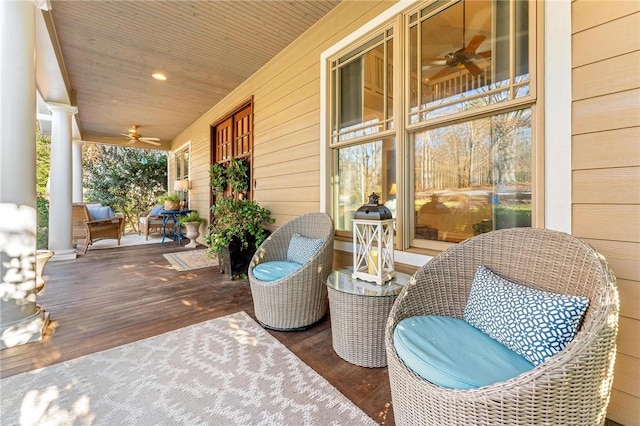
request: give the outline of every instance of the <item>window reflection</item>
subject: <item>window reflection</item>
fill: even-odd
[[[528,1],[513,2],[489,0],[454,1],[438,1],[420,11],[420,19],[415,19],[409,30],[411,83],[409,123],[415,123],[493,104],[528,95],[528,91],[518,87],[512,94],[509,89],[512,85],[529,81],[528,34]],[[511,32],[513,28],[515,37],[512,44]]]
[[[497,229],[531,225],[531,109],[526,109],[442,127],[414,134],[415,170],[415,238],[454,242],[458,242],[475,235]]]
[[[386,204],[395,218],[396,179],[395,156],[395,140],[391,138],[338,149],[337,156],[337,204],[335,208],[336,230],[353,230],[351,221],[356,210],[368,201],[368,195],[374,192],[380,196],[380,203]]]

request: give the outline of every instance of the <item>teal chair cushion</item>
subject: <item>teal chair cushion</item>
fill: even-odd
[[[416,373],[430,382],[442,387],[457,389],[473,389],[508,380],[532,369],[533,365],[521,356],[462,320],[443,316],[417,316],[404,319],[397,324],[393,334],[393,343],[399,357]]]
[[[298,263],[286,261],[272,261],[259,264],[253,269],[253,274],[258,280],[267,282],[279,280],[289,275],[301,267]]]
[[[152,210],[151,210],[149,214],[152,215],[157,215],[161,214],[162,211],[164,207],[163,205],[157,205],[155,206],[154,206]]]
[[[93,220],[102,220],[111,218],[115,217],[115,214],[110,206],[102,206],[98,204],[96,205],[88,205],[87,208],[92,219]]]

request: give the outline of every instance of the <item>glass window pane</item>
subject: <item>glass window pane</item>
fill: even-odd
[[[531,109],[524,109],[494,116],[441,127],[413,134],[415,162],[414,176],[415,238],[458,242],[477,234],[503,228],[531,226]]]
[[[515,5],[515,32],[516,36],[515,45],[515,58],[516,82],[524,80],[529,80],[529,23],[528,2],[522,1],[517,1]]]
[[[337,230],[353,230],[351,221],[356,210],[364,204],[372,192],[380,195],[380,202],[385,204],[392,212],[395,218],[395,187],[396,179],[395,156],[395,139],[391,138],[354,146],[337,149],[337,170],[336,203],[334,215]]]
[[[188,178],[189,174],[189,150],[187,149],[185,149],[183,155],[183,159],[184,163],[183,168],[183,178]]]
[[[389,40],[387,43],[387,68],[388,68],[386,77],[387,81],[387,118],[393,118],[393,84],[394,80],[393,67],[393,41]]]
[[[418,83],[420,78],[417,59],[418,55],[417,39],[418,31],[417,25],[410,28],[409,35],[409,42],[410,56],[409,60],[410,90],[409,99],[411,111],[415,111],[418,106]]]
[[[179,153],[177,153],[175,157],[176,173],[176,177],[177,179],[181,179],[182,177],[182,166],[181,168],[182,159],[181,161],[182,156],[180,151]]]
[[[459,2],[443,10],[421,23],[421,35],[420,40],[422,52],[421,63],[421,81],[422,87],[421,94],[423,107],[457,96],[472,96],[482,90],[486,90],[493,80],[492,73],[492,1],[479,0],[471,2]]]

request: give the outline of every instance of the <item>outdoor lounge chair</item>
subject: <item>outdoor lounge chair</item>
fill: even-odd
[[[517,228],[490,232],[467,240],[443,252],[419,269],[395,302],[388,319],[385,339],[395,420],[398,425],[429,425],[458,424],[493,425],[497,424],[520,425],[540,424],[557,425],[592,425],[604,423],[613,377],[618,321],[618,296],[615,278],[601,255],[584,242],[568,234],[542,229]],[[479,265],[484,265],[500,276],[523,286],[558,294],[587,297],[589,303],[576,334],[566,347],[536,366],[507,380],[470,389],[450,388],[435,385],[401,359],[394,337],[398,323],[405,318],[433,318],[439,316],[462,319]],[[472,368],[477,357],[468,363]],[[497,315],[502,315],[503,309],[497,309]]]
[[[289,221],[271,234],[261,245],[253,256],[248,271],[256,318],[265,327],[278,330],[292,330],[306,328],[323,318],[328,308],[326,280],[332,269],[333,259],[333,221],[326,213],[309,213]],[[281,277],[275,277],[270,282],[256,277],[257,269],[269,262],[276,264],[293,264],[294,270]],[[293,254],[294,262],[288,262]]]
[[[114,217],[110,217],[103,219],[94,219],[90,213],[89,209],[85,203],[74,203],[72,206],[72,236],[74,243],[80,239],[84,240],[84,254],[88,249],[89,245],[96,241],[103,239],[116,239],[119,246],[124,229],[124,216],[120,213],[115,213]]]
[[[139,235],[141,231],[144,234],[147,241],[150,233],[155,232],[162,234],[163,230],[163,216],[161,212],[164,206],[158,205],[148,212],[139,213],[138,217]],[[173,221],[169,220],[166,225],[166,229],[167,233],[173,233]]]

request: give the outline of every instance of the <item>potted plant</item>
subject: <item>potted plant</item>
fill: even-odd
[[[226,167],[220,163],[215,163],[210,166],[210,185],[212,191],[215,196],[222,196],[227,186],[227,182]]]
[[[255,201],[246,199],[246,194],[249,188],[249,168],[247,162],[241,159],[232,159],[227,167],[222,166],[224,170],[225,181],[230,189],[230,195],[224,196],[217,196],[211,208],[212,220],[207,234],[204,239],[209,248],[209,253],[218,253],[223,272],[228,274],[232,279],[237,276],[246,276],[249,263],[256,250],[269,233],[263,225],[274,222],[269,210],[262,207]],[[226,188],[214,187],[214,182],[220,182],[220,168],[212,167],[210,174],[213,194],[222,194]]]
[[[180,203],[181,199],[179,194],[166,193],[157,198],[160,203],[164,203],[164,210],[180,210]]]
[[[186,229],[186,237],[191,241],[184,248],[196,248],[197,244],[196,239],[200,236],[199,230],[201,223],[206,222],[206,219],[201,217],[197,211],[193,211],[188,214],[180,217],[179,222],[180,225],[185,225]]]

